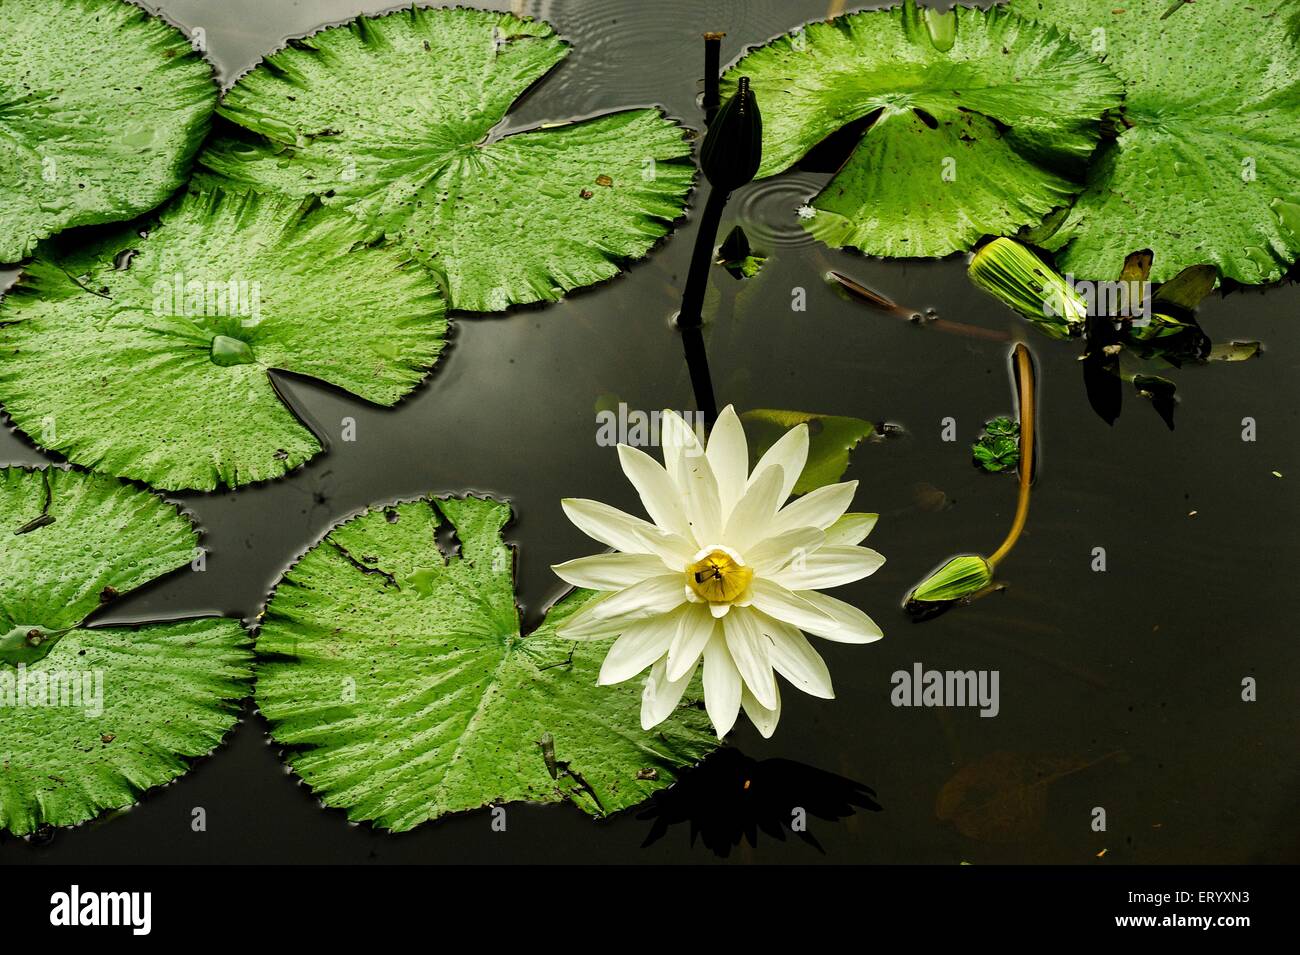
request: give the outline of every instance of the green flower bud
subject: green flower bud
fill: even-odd
[[[998,238],[983,247],[973,258],[967,271],[973,282],[1034,323],[1039,329],[1053,338],[1064,339],[1083,332],[1088,306],[1081,295],[1057,273],[1040,260],[1032,251],[1010,239]]]
[[[907,603],[942,603],[954,601],[972,595],[988,586],[993,581],[993,569],[984,557],[972,554],[955,557],[933,573],[913,590],[908,599]]]

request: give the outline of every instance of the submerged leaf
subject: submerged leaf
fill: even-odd
[[[1287,14],[1293,0],[1196,0],[1162,20],[1171,0],[1012,0],[1011,10],[1070,31],[1110,64],[1125,84],[1124,122],[1117,139],[1105,145],[1090,172],[1087,188],[1047,247],[1061,250],[1060,267],[1086,279],[1114,280],[1131,251],[1147,248],[1154,252],[1151,281],[1167,281],[1189,266],[1211,263],[1225,276],[1250,285],[1276,281],[1300,253],[1295,211],[1300,195],[1300,51],[1287,35]]]
[[[357,244],[364,230],[349,217],[318,208],[312,200],[217,193],[187,193],[167,207],[146,239],[128,230],[66,255],[53,251],[35,260],[0,306],[0,401],[17,426],[39,444],[85,466],[173,489],[231,486],[278,477],[314,456],[322,446],[282,403],[267,371],[278,368],[323,380],[379,405],[392,405],[414,388],[441,352],[446,324],[438,282],[395,247]],[[125,270],[113,264],[127,247],[137,251]]]
[[[485,10],[410,8],[321,31],[270,56],[229,90],[219,112],[245,130],[214,142],[199,159],[208,168],[238,183],[297,196],[314,195],[347,209],[377,232],[402,238],[424,264],[445,274],[454,308],[493,312],[515,304],[557,299],[570,290],[614,277],[623,261],[643,256],[681,214],[694,175],[682,129],[653,109],[628,110],[585,121],[498,135],[493,132],[517,98],[562,60],[569,49],[547,24]]]
[[[744,412],[741,416],[749,441],[752,467],[788,430],[805,423],[809,432],[809,448],[807,462],[791,493],[804,494],[823,486],[838,482],[848,467],[850,453],[863,439],[871,437],[876,429],[870,422],[854,417],[823,415],[786,410],[757,409]]]
[[[0,0],[0,213],[0,263],[16,262],[29,254],[38,241],[68,227],[129,219],[163,202],[184,180],[190,163],[206,133],[218,94],[212,71],[178,30],[124,0]]]
[[[22,836],[43,825],[67,826],[136,802],[142,790],[167,782],[188,770],[186,759],[210,753],[234,723],[251,674],[246,635],[236,620],[199,619],[130,627],[87,626],[87,617],[107,602],[191,561],[198,538],[189,520],[159,498],[113,478],[57,469],[0,468],[0,715],[0,826]],[[20,656],[11,651],[18,643],[26,649]]]
[[[267,607],[257,649],[261,662],[256,697],[276,740],[291,747],[288,761],[328,806],[346,808],[350,817],[400,832],[448,813],[514,800],[570,801],[598,817],[632,806],[675,780],[679,767],[695,762],[718,745],[703,711],[685,702],[674,717],[649,732],[640,729],[640,689],[631,685],[600,687],[595,683],[610,640],[576,642],[556,637],[557,626],[593,597],[589,591],[576,591],[553,606],[537,631],[522,637],[513,588],[513,554],[500,537],[511,508],[500,502],[470,497],[425,499],[367,512],[336,528],[286,574]],[[461,545],[456,556],[444,557],[434,541],[445,517]]]
[[[1079,191],[1075,181],[1098,138],[1102,113],[1119,105],[1119,81],[1064,35],[996,8],[986,11],[959,6],[951,17],[927,18],[910,0],[901,8],[850,14],[778,39],[743,58],[726,76],[724,95],[734,89],[739,75],[748,75],[764,117],[763,161],[758,175],[767,177],[785,170],[833,133],[860,120],[871,123],[851,156],[812,205],[816,213],[803,225],[824,242],[886,256],[940,256],[968,248],[985,234],[1004,235],[1037,221]]]

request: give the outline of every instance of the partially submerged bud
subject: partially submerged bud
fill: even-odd
[[[912,591],[906,603],[945,603],[968,597],[987,587],[993,581],[993,568],[984,557],[972,554],[955,557],[938,569]]]
[[[973,282],[1034,323],[1041,330],[1053,338],[1063,339],[1082,333],[1088,310],[1086,301],[1067,281],[1044,263],[1029,249],[1010,239],[998,238],[983,247],[973,258],[967,271]]]
[[[711,185],[719,191],[729,192],[750,182],[758,171],[762,154],[762,122],[756,98],[750,87],[748,77],[740,77],[736,92],[719,110],[711,122],[701,147],[700,158],[702,168]]]

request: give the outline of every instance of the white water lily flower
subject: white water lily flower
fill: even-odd
[[[765,738],[774,732],[782,706],[774,670],[804,692],[826,699],[834,698],[829,671],[804,632],[843,643],[869,643],[883,634],[862,610],[817,592],[867,577],[885,562],[881,554],[859,545],[875,524],[876,514],[847,513],[857,481],[824,486],[784,506],[808,458],[808,428],[802,423],[782,436],[749,473],[747,443],[739,417],[729,405],[719,417],[705,449],[680,415],[665,410],[661,432],[665,465],[629,445],[617,446],[623,470],[637,490],[652,523],[592,500],[565,499],[563,509],[580,531],[617,551],[555,564],[554,571],[571,585],[604,592],[558,631],[570,639],[597,639],[617,635],[598,676],[601,684],[623,683],[649,668],[642,699],[641,725],[649,729],[672,714],[702,660],[706,710],[720,738],[732,728],[742,707]]]

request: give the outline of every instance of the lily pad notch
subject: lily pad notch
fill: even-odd
[[[252,677],[248,634],[237,619],[199,618],[125,626],[97,625],[97,614],[120,597],[193,561],[199,537],[190,520],[173,504],[116,478],[52,467],[0,469],[0,736],[0,828],[21,836],[45,826],[70,826],[136,803],[143,792],[187,773],[193,759],[209,754],[235,724]]]
[[[545,22],[474,9],[413,7],[378,16],[366,16],[289,43],[239,80],[224,98],[219,113],[240,129],[211,143],[199,159],[212,173],[247,187],[295,196],[317,195],[328,205],[345,208],[370,229],[405,243],[419,261],[445,276],[452,308],[475,312],[501,311],[514,305],[557,300],[567,292],[616,276],[624,262],[644,256],[682,215],[695,172],[684,130],[656,109],[632,109],[581,121],[503,132],[499,128],[515,101],[551,71],[568,54],[568,46]]]
[[[1082,186],[1084,168],[1100,137],[1102,116],[1120,105],[1121,85],[1111,71],[1058,29],[1021,18],[1001,7],[984,10],[959,6],[946,14],[907,3],[888,10],[860,12],[809,25],[744,55],[725,75],[723,93],[732,91],[741,75],[748,76],[764,115],[763,161],[759,177],[779,174],[844,126],[867,126],[848,159],[811,205],[814,214],[803,223],[814,236],[833,247],[853,247],[867,254],[898,257],[937,257],[969,249],[981,236],[1011,234],[1069,203]]]
[[[596,686],[607,641],[579,643],[556,636],[558,625],[593,598],[591,591],[573,591],[551,607],[540,627],[522,636],[513,580],[514,553],[500,535],[512,512],[508,504],[479,497],[430,497],[370,509],[334,528],[287,572],[267,604],[257,641],[257,703],[295,770],[327,806],[345,809],[350,819],[401,832],[446,814],[520,800],[548,803],[568,801],[598,818],[634,805],[675,780],[680,768],[695,763],[718,745],[702,710],[686,701],[668,721],[649,733],[640,728],[640,694],[633,688]],[[436,540],[450,530],[460,544],[457,553],[444,555]]]

